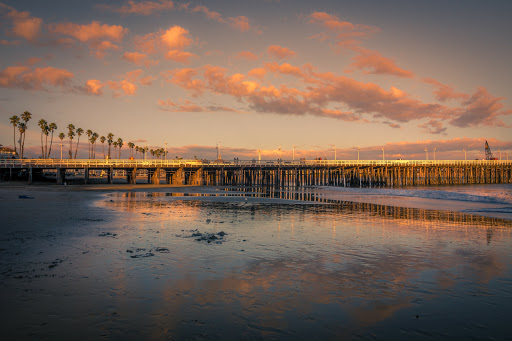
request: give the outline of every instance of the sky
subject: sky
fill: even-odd
[[[92,1],[30,0],[0,1],[0,145],[13,146],[13,128],[8,119],[29,110],[32,114],[26,137],[26,154],[37,158],[40,154],[40,118],[58,124],[57,133],[66,132],[68,123],[105,136],[110,132],[124,140],[123,157],[128,157],[127,141],[153,149],[167,146],[170,157],[214,159],[220,143],[222,158],[256,159],[299,158],[358,159],[368,160],[381,159],[383,148],[387,159],[433,159],[434,149],[436,159],[464,159],[464,148],[468,159],[484,158],[484,144],[487,139],[496,157],[505,159],[512,150],[512,80],[511,1],[343,1],[258,0],[246,1],[96,0]],[[86,135],[80,141],[79,157],[88,157]],[[59,148],[53,148],[52,157],[58,157]]]

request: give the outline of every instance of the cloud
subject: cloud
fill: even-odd
[[[444,102],[451,100],[466,100],[470,96],[464,93],[456,92],[452,86],[446,85],[434,79],[430,78],[424,78],[423,80],[425,83],[434,85],[437,88],[434,92],[437,100]]]
[[[102,89],[104,86],[101,81],[93,79],[86,81],[85,90],[87,93],[95,95],[103,95],[103,93]]]
[[[257,68],[253,69],[248,72],[248,76],[257,78],[261,80],[264,78],[267,72],[265,69],[266,68]]]
[[[74,78],[74,74],[67,70],[52,67],[36,68],[33,69],[27,66],[10,66],[12,67],[7,67],[0,72],[0,87],[11,88],[20,88],[28,90],[47,90],[47,85],[63,88],[67,88],[70,84],[70,80]]]
[[[21,41],[18,40],[10,41],[2,39],[0,41],[0,45],[5,46],[13,45],[17,45],[21,44]]]
[[[160,110],[164,111],[175,112],[237,112],[237,110],[228,107],[215,105],[205,106],[198,105],[194,103],[189,100],[181,100],[180,103],[176,103],[170,100],[164,101],[166,100],[159,100],[158,103]]]
[[[250,31],[251,27],[248,18],[244,16],[239,16],[237,17],[233,17],[229,18],[229,20],[231,27],[235,28],[242,32]]]
[[[445,133],[446,129],[448,128],[444,127],[442,123],[437,120],[430,120],[427,122],[425,122],[419,125],[418,126],[418,127],[423,129],[425,132],[433,134],[440,134]]]
[[[323,12],[314,12],[308,16],[310,24],[319,24],[326,28],[332,33],[336,34],[336,38],[338,46],[352,46],[357,45],[360,43],[359,39],[369,38],[374,34],[380,31],[380,29],[376,27],[367,25],[356,24],[346,21],[341,20],[336,16]],[[313,36],[309,38],[325,40],[329,36],[325,33]]]
[[[188,36],[190,31],[182,27],[175,25],[166,30],[161,36],[161,39],[165,46],[171,50],[182,50],[190,45],[192,41]]]
[[[197,79],[193,79],[198,73],[196,69],[186,68],[181,69],[177,69],[166,72],[161,75],[167,82],[175,84],[187,90],[191,91],[193,96],[196,97],[202,94],[204,90],[204,81]]]
[[[364,70],[364,73],[369,74],[384,74],[407,78],[413,78],[414,76],[413,72],[399,68],[392,59],[382,56],[378,51],[372,51],[364,49],[356,49],[360,53],[353,58],[354,62],[350,65],[347,71],[351,71],[355,69]]]
[[[134,64],[139,65],[144,65],[148,67],[152,65],[158,64],[158,60],[150,60],[148,56],[148,55],[142,53],[136,52],[125,52],[122,57],[122,59]]]
[[[199,57],[198,56],[192,53],[183,51],[175,50],[171,50],[166,53],[165,57],[176,62],[182,63],[184,64],[188,64],[191,58],[195,57]]]
[[[21,12],[7,5],[0,3],[0,10],[6,10],[8,13],[3,15],[9,19],[10,19],[12,26],[10,30],[10,33],[15,36],[21,37],[31,42],[35,42],[41,33],[41,29],[43,21],[42,18],[32,17],[29,12]]]
[[[256,61],[260,58],[257,55],[250,51],[240,51],[234,56],[238,59],[243,59],[249,61]]]
[[[129,0],[127,4],[122,6],[118,7],[111,5],[98,5],[98,7],[104,9],[108,9],[125,15],[130,14],[136,14],[148,16],[155,12],[159,12],[167,10],[173,10],[175,7],[174,2],[170,0],[148,1],[142,1],[138,2],[131,0]]]
[[[74,38],[80,42],[88,44],[89,48],[94,51],[97,57],[101,58],[108,49],[116,50],[120,47],[112,42],[121,42],[129,30],[119,25],[112,25],[102,24],[97,21],[92,21],[90,24],[82,25],[69,22],[65,23],[50,24],[48,27],[49,32],[56,35],[62,35]]]
[[[285,47],[282,47],[278,45],[272,45],[267,48],[267,52],[269,56],[274,57],[280,59],[282,59],[290,57],[294,57],[296,54],[294,51],[289,49]]]

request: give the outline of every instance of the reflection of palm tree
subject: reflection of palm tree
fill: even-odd
[[[76,132],[78,137],[75,150],[75,160],[77,156],[77,153],[79,145],[79,140],[81,135],[83,134],[84,130],[81,128],[77,128]]]
[[[16,115],[12,115],[14,116],[10,117],[10,122],[13,126],[13,145],[15,153],[16,154],[17,154],[16,139],[15,137],[16,133],[16,128],[18,125],[20,121],[19,117]]]
[[[52,146],[53,140],[53,136],[54,132],[57,128],[57,126],[54,122],[50,123],[48,127],[49,127],[49,131],[51,132],[51,136],[50,147],[48,153],[48,158],[50,158]]]
[[[63,139],[65,138],[65,134],[61,132],[58,136],[60,138],[61,142],[61,149],[60,158],[62,161],[62,153]]]
[[[38,125],[41,129],[41,134],[40,138],[41,142],[41,158],[45,158],[45,155],[43,145],[43,132],[44,134],[47,127],[47,121],[43,119],[40,119],[38,123]]]
[[[24,146],[26,134],[26,130],[28,129],[28,122],[31,118],[32,114],[30,112],[26,111],[22,114],[21,113],[21,118],[24,122],[25,124],[23,134],[23,138],[21,150],[21,158],[23,158],[24,150]]]
[[[103,154],[103,159],[105,159],[105,154],[104,143],[106,140],[105,136],[101,136],[100,139],[101,144],[102,142]]]
[[[118,138],[117,143],[118,141],[119,153],[119,159],[121,159],[121,149],[123,145],[123,141],[122,138]]]
[[[75,135],[75,126],[73,124],[69,124],[68,127],[68,136],[70,140],[69,158],[72,159],[73,154],[72,153],[72,140]]]
[[[110,133],[107,136],[107,142],[109,146],[108,151],[108,157],[110,160],[111,156],[111,146],[113,142],[113,140],[114,134]]]

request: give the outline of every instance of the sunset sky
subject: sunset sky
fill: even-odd
[[[256,159],[260,148],[264,159],[291,158],[292,146],[296,145],[295,158],[334,158],[333,147],[337,149],[337,159],[356,159],[359,145],[361,159],[380,159],[384,148],[389,158],[425,159],[424,149],[436,150],[437,159],[464,159],[463,147],[468,149],[468,159],[482,158],[485,139],[489,141],[495,155],[512,151],[512,42],[510,38],[512,1],[306,1],[294,0],[208,1],[132,0],[126,1],[0,0],[0,144],[11,146],[13,129],[8,117],[28,110],[32,113],[26,144],[31,157],[38,157],[40,131],[36,121],[43,118],[58,125],[58,132],[66,132],[68,123],[106,135],[111,132],[125,141],[152,148],[168,146],[170,156],[215,158],[215,145],[220,141],[224,158]],[[81,155],[87,157],[86,144]]]

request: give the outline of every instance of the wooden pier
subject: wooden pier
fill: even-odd
[[[303,186],[388,187],[469,184],[495,184],[512,183],[512,161],[490,160],[391,160],[387,161],[373,160],[354,161],[350,160],[253,161],[237,161],[233,162],[198,160],[100,160],[10,159],[0,161],[0,180],[25,180],[29,183],[54,177],[57,184],[64,184],[67,178],[82,179],[83,183],[97,182],[114,183],[114,179],[126,178],[125,183],[134,184],[140,183],[190,185],[241,186],[272,186],[276,187]]]

